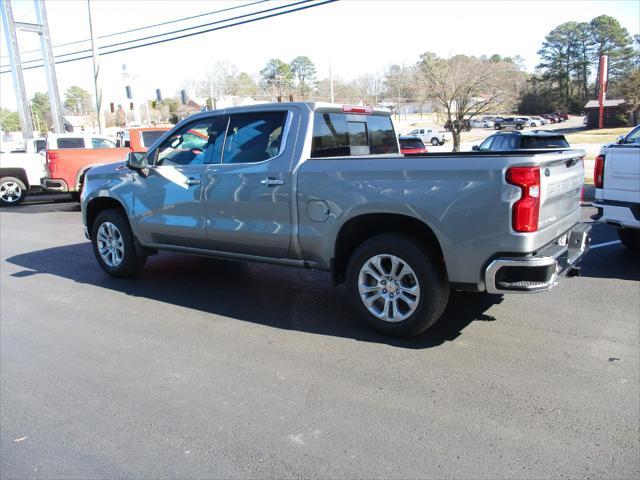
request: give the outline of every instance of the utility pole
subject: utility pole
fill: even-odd
[[[20,123],[25,145],[28,145],[28,140],[33,139],[33,126],[29,115],[30,107],[27,97],[21,60],[12,8],[10,0],[4,0],[1,2],[2,10],[2,21],[5,34],[5,39],[11,64],[11,71],[17,102]]]
[[[43,0],[34,0],[36,23],[16,22],[13,16],[11,0],[0,0],[3,27],[5,31],[6,42],[10,60],[13,83],[17,99],[17,103],[22,131],[25,142],[33,137],[33,127],[30,117],[30,108],[26,93],[23,70],[17,36],[17,30],[39,34],[45,74],[47,81],[51,115],[52,115],[54,132],[59,133],[64,132],[64,126],[54,60],[49,31],[45,4]]]
[[[99,134],[103,134],[103,123],[102,98],[102,92],[100,82],[100,75],[99,56],[94,32],[92,24],[91,0],[87,0],[88,16],[91,41],[94,76],[95,99],[96,105],[96,110]]]

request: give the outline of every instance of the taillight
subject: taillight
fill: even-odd
[[[595,160],[594,173],[594,180],[595,188],[603,188],[604,175],[605,155],[598,155]]]
[[[51,161],[52,160],[57,160],[59,156],[58,155],[56,152],[51,152],[47,151],[46,154],[46,158],[47,162]]]
[[[514,231],[521,232],[535,232],[538,228],[538,224],[540,204],[540,171],[539,167],[512,167],[507,170],[506,177],[506,181],[511,184],[520,187],[521,191],[521,198],[515,202],[512,208],[512,226]]]
[[[371,107],[357,106],[343,105],[343,112],[347,113],[366,114],[370,114],[373,112],[373,108]]]

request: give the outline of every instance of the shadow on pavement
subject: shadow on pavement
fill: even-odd
[[[0,212],[24,214],[60,212],[80,212],[80,204],[72,200],[69,194],[33,194],[26,197],[23,203],[17,206],[5,207],[0,207]]]
[[[96,262],[89,242],[47,249],[13,256],[6,261],[26,269],[12,274],[15,279],[44,273],[63,277],[80,283],[102,287],[137,297],[143,297],[205,312],[278,328],[387,344],[397,347],[419,349],[437,346],[457,338],[465,327],[475,320],[489,321],[494,319],[484,313],[489,307],[502,301],[502,297],[471,293],[452,293],[449,306],[440,321],[424,334],[407,340],[390,338],[372,332],[364,325],[355,311],[348,307],[349,301],[345,288],[333,288],[328,273],[261,264],[251,264],[168,253],[162,253],[149,258],[146,266],[137,279],[115,279],[104,273]]]

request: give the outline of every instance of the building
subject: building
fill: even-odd
[[[604,104],[603,127],[607,128],[625,126],[627,123],[624,118],[623,114],[625,113],[624,105],[626,102],[622,99],[613,99],[611,100],[605,100]],[[590,100],[584,107],[586,117],[587,117],[586,125],[588,129],[599,128],[599,105],[598,100]]]

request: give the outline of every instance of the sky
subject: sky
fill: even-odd
[[[175,95],[187,79],[201,79],[210,66],[220,60],[228,60],[254,77],[271,57],[289,61],[299,55],[306,55],[315,63],[319,79],[328,77],[330,63],[334,76],[348,80],[365,73],[383,72],[390,64],[414,64],[422,53],[429,51],[445,57],[457,54],[524,56],[527,70],[532,71],[538,62],[537,52],[548,32],[565,21],[586,21],[603,14],[613,16],[633,35],[640,32],[640,2],[636,0],[505,0],[501,1],[467,0],[434,1],[418,0],[341,0],[337,2],[266,20],[157,45],[101,57],[103,102],[124,102],[123,63],[135,78],[134,93],[137,99],[153,99],[158,87],[166,97]],[[91,0],[93,28],[97,36],[244,4],[251,1]],[[87,0],[47,0],[46,5],[53,46],[89,38]],[[131,38],[204,23],[296,1],[274,1],[136,33],[99,40],[98,46]],[[92,61],[88,59],[56,66],[61,98],[68,87],[78,85],[94,93]],[[0,107],[16,110],[16,100],[10,73],[0,76]],[[27,94],[30,99],[36,91],[47,91],[42,68],[25,71]],[[35,21],[32,0],[12,0],[15,20],[27,22]],[[36,34],[19,32],[21,52],[39,47]],[[62,48],[54,48],[54,54],[89,48],[89,42]],[[4,30],[0,38],[1,65],[8,64]],[[37,58],[37,54],[23,54],[23,61]]]

